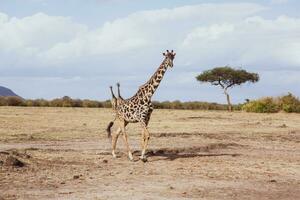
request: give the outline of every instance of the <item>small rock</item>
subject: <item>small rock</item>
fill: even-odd
[[[108,160],[105,159],[101,162],[105,163],[108,163]]]
[[[63,182],[59,183],[61,184],[65,184],[64,180]]]
[[[74,174],[73,179],[79,179],[80,176],[79,175],[75,175]]]
[[[4,163],[6,166],[19,167],[23,167],[25,164],[23,162],[12,156],[8,156],[5,161]]]
[[[285,124],[280,125],[282,126],[278,126],[281,128],[287,128],[287,125]]]
[[[268,182],[277,182],[277,181],[273,179]]]
[[[170,186],[169,189],[173,190],[175,188],[172,186]]]

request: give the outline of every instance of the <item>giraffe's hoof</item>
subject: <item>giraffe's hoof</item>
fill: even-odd
[[[129,157],[130,162],[131,161],[134,161],[134,158],[133,157]]]
[[[143,156],[141,156],[140,159],[141,161],[146,162],[147,162],[147,157]]]
[[[113,158],[116,159],[117,158],[116,154],[112,154]]]

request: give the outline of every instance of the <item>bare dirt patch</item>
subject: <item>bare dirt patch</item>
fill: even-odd
[[[44,108],[26,108],[0,107],[0,199],[181,199],[299,199],[300,175],[299,164],[300,150],[299,144],[300,134],[300,119],[299,115],[281,113],[268,115],[260,114],[195,111],[158,110],[154,112],[150,125],[151,138],[148,153],[148,162],[144,163],[139,160],[141,131],[138,125],[132,125],[128,126],[129,139],[136,161],[130,162],[127,158],[121,137],[118,143],[118,159],[113,159],[110,153],[110,141],[106,138],[105,127],[111,119],[110,110],[104,109]]]

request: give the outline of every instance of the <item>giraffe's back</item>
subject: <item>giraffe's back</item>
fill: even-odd
[[[126,101],[122,104],[118,106],[118,112],[117,112],[119,117],[124,119],[126,121],[132,123],[140,122],[144,122],[148,123],[148,121],[153,110],[153,107],[151,101],[147,101],[143,100],[140,99],[136,100],[131,99],[131,101]]]

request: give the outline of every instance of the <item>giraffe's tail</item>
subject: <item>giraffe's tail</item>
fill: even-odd
[[[108,125],[106,129],[108,138],[111,138],[111,129],[114,124],[114,121],[111,121]]]

